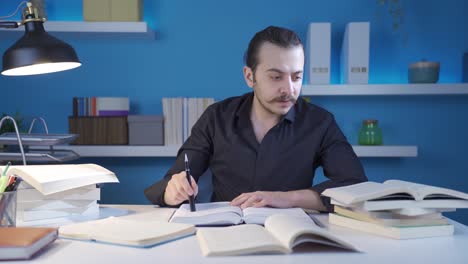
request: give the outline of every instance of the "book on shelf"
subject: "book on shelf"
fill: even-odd
[[[430,225],[412,226],[404,227],[386,226],[379,223],[373,223],[366,221],[362,221],[337,214],[331,213],[329,215],[329,223],[335,225],[344,227],[364,232],[396,239],[408,239],[432,237],[445,236],[453,235],[454,231],[454,226],[449,224],[439,225]]]
[[[98,242],[125,246],[140,247],[150,247],[155,245],[173,240],[194,234],[196,230],[194,225],[186,224],[169,223],[164,221],[139,221],[127,219],[120,219],[117,217],[109,217],[109,218],[61,226],[59,229],[59,237],[65,238]]]
[[[436,213],[428,214],[420,216],[409,216],[397,214],[390,211],[382,211],[372,212],[356,209],[350,208],[346,208],[339,206],[334,205],[334,209],[335,213],[339,215],[355,219],[361,221],[372,223],[379,225],[386,226],[404,227],[417,226],[448,225],[448,220],[440,213]]]
[[[175,212],[169,222],[180,223],[187,223],[202,226],[206,225],[210,226],[223,225],[235,225],[243,223],[252,224],[264,224],[267,217],[277,213],[287,214],[295,217],[308,219],[310,217],[300,208],[265,208],[267,207],[257,208],[251,207],[243,209],[237,206],[231,206],[229,202],[215,202],[211,203],[197,203],[196,205],[197,211],[191,213],[189,204],[182,204]]]
[[[267,218],[265,222],[265,227],[251,224],[223,227],[200,228],[197,232],[197,237],[201,249],[204,256],[220,256],[239,255],[259,253],[281,253],[286,254],[292,252],[296,246],[306,243],[312,243],[336,247],[353,251],[358,251],[353,245],[328,231],[315,225],[311,219],[305,218],[299,218],[283,214],[276,214]]]
[[[117,183],[119,182],[116,176],[113,172],[95,164],[55,164],[53,165],[28,165],[10,166],[8,173],[10,175],[20,176],[23,180],[44,195],[52,194],[68,190],[93,184],[104,183]],[[0,170],[4,170],[5,166],[0,166]]]
[[[57,228],[43,228],[21,227],[10,227],[8,228],[0,228],[0,260],[9,260],[30,259],[35,254],[56,240],[57,236]]]
[[[190,135],[192,127],[197,121],[209,105],[214,104],[214,98],[187,98],[179,97],[177,98],[162,98],[162,103],[164,119],[164,139],[165,145],[181,145]]]
[[[74,117],[81,116],[128,116],[130,109],[130,101],[128,97],[73,97],[72,102],[73,108],[72,112]]]
[[[365,210],[371,211],[376,210],[389,210],[393,209],[417,207],[422,208],[468,208],[468,194],[450,189],[438,187],[398,180],[388,180],[383,183],[367,182],[341,187],[327,189],[321,194],[331,198],[333,204],[349,207],[360,207]]]

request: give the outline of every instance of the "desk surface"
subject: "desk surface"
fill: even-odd
[[[109,245],[91,242],[59,239],[46,250],[40,253],[28,263],[113,263],[152,263],[179,263],[183,264],[194,263],[266,263],[270,264],[279,263],[338,263],[342,264],[389,263],[467,263],[468,257],[468,227],[456,222],[452,221],[455,227],[455,236],[407,240],[395,240],[367,234],[333,225],[327,226],[330,231],[348,241],[360,249],[362,253],[349,252],[325,247],[312,245],[307,248],[301,248],[292,254],[286,255],[260,255],[225,257],[203,257],[195,235],[146,249]],[[169,218],[173,209],[161,208],[145,205],[116,205],[112,206],[101,206],[101,217],[126,214],[120,217],[130,218],[151,219],[163,220]],[[327,215],[319,215],[321,221],[327,224]],[[21,261],[1,263],[22,263]]]

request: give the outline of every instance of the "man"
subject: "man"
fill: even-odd
[[[359,183],[367,180],[359,160],[337,125],[332,114],[317,106],[309,104],[299,97],[301,91],[304,63],[304,50],[303,45],[295,33],[287,29],[270,26],[256,34],[251,41],[245,56],[246,65],[243,69],[246,84],[253,89],[253,93],[227,99],[210,106],[194,126],[190,136],[180,149],[175,163],[163,179],[145,190],[145,195],[152,203],[164,206],[177,206],[188,200],[189,195],[197,195],[198,191],[197,180],[207,168],[211,169],[213,176],[213,188],[212,201],[231,201],[231,204],[242,208],[267,206],[284,208],[291,207],[300,207],[324,211],[331,210],[330,202],[324,197],[320,197],[320,193],[327,188]],[[323,166],[324,173],[330,179],[311,188],[315,171],[318,166]],[[189,156],[192,178],[190,187],[184,169],[184,154]]]

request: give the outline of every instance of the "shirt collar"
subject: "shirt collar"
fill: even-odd
[[[255,93],[251,92],[250,93],[243,95],[247,98],[245,98],[236,112],[236,117],[244,119],[250,120],[250,114],[252,106],[254,94]],[[280,123],[284,120],[288,120],[290,123],[294,122],[298,105],[297,101],[292,108],[281,118]]]

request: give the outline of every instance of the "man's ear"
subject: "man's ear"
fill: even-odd
[[[253,88],[254,84],[254,77],[253,72],[250,67],[246,66],[244,66],[243,70],[244,78],[246,82],[246,83],[249,87]]]

